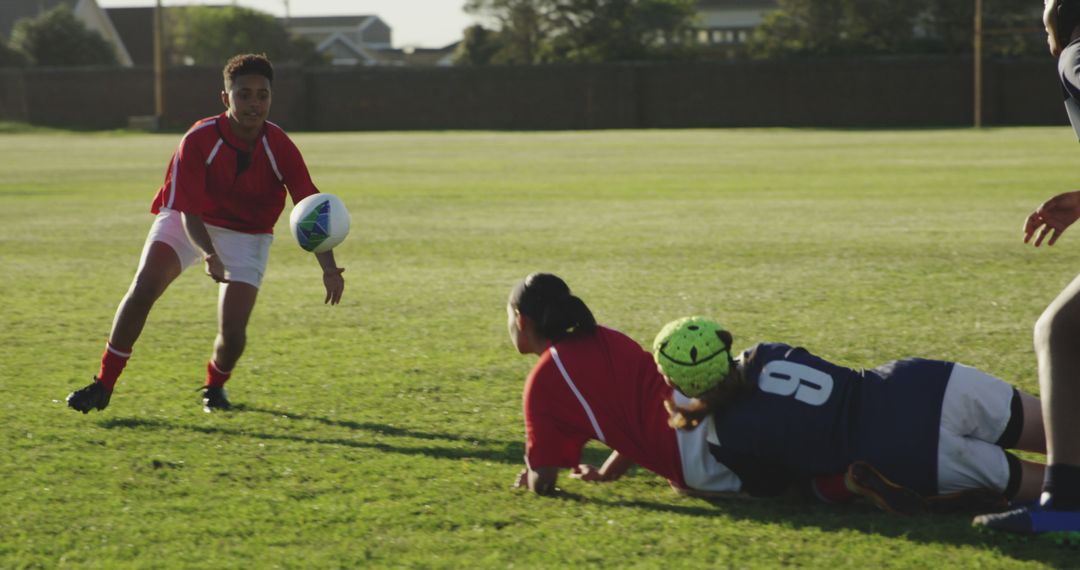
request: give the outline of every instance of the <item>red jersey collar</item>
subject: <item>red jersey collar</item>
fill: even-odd
[[[227,112],[223,112],[216,117],[217,129],[220,134],[227,144],[238,150],[246,152],[251,152],[258,146],[257,141],[264,136],[266,129],[266,123],[265,121],[260,131],[254,140],[257,142],[249,146],[247,143],[238,139],[233,131],[228,119]]]

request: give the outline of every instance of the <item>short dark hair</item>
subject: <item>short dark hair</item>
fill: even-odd
[[[265,54],[240,54],[229,59],[224,68],[223,73],[224,81],[226,89],[229,89],[236,78],[243,75],[260,75],[266,77],[272,86],[274,73],[273,66]]]

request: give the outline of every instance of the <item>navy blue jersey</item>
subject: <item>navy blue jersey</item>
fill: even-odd
[[[758,344],[742,354],[743,370],[749,389],[733,403],[715,414],[716,430],[721,448],[738,455],[755,457],[791,470],[792,475],[808,477],[843,473],[854,460],[865,460],[895,482],[928,495],[937,493],[937,451],[942,401],[954,363],[919,359],[898,360],[871,370],[856,370],[834,365],[804,350],[783,344]],[[722,461],[724,455],[713,452]]]

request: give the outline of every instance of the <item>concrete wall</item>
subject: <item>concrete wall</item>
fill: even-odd
[[[291,130],[520,129],[524,130],[783,126],[854,127],[966,126],[973,122],[972,60],[965,58],[896,58],[700,64],[651,64],[470,68],[278,68],[272,120]],[[83,128],[114,128],[126,125],[128,116],[153,114],[152,72],[149,68],[111,69],[0,70],[0,119]],[[984,123],[990,125],[1038,125],[1066,123],[1053,60],[1047,59],[987,62],[984,67]],[[221,70],[208,68],[175,68],[166,73],[166,108],[162,123],[166,128],[183,129],[199,118],[220,112]]]

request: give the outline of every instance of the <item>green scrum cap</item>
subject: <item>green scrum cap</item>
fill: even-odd
[[[696,397],[716,386],[727,377],[732,363],[729,345],[722,336],[724,329],[719,323],[702,317],[693,316],[679,319],[665,325],[653,342],[653,356],[661,372],[687,397]]]

